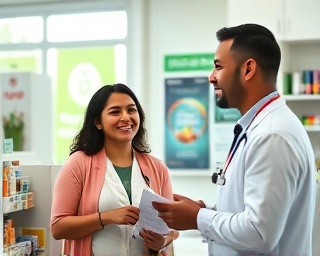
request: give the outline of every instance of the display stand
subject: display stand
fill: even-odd
[[[31,190],[35,192],[35,199],[36,207],[24,212],[17,212],[12,214],[12,219],[14,220],[15,226],[24,227],[35,227],[46,228],[46,246],[45,255],[60,255],[61,249],[61,240],[55,240],[52,236],[50,230],[50,223],[51,209],[53,186],[57,175],[60,170],[61,166],[59,165],[21,165],[21,170],[22,168],[24,174],[30,177],[31,183]]]
[[[1,108],[1,121],[3,122],[4,138],[13,138],[14,142],[14,151],[31,151],[36,153],[38,160],[42,163],[53,163],[53,121],[54,117],[53,112],[53,94],[50,77],[28,72],[22,73],[4,73],[0,74]]]
[[[52,236],[50,230],[50,223],[51,209],[53,186],[57,175],[61,168],[61,165],[40,165],[20,165],[23,175],[29,176],[31,185],[29,190],[34,191],[35,199],[35,207],[25,210],[18,211],[9,213],[12,219],[15,227],[36,228],[45,228],[46,232],[45,251],[41,255],[60,255],[62,245],[61,240],[55,240]],[[2,196],[1,197],[1,215],[0,213],[1,225],[0,227],[3,231],[3,219]],[[3,232],[0,232],[0,249],[3,253]],[[3,155],[0,155],[0,159],[3,159]],[[9,159],[8,154],[5,160]],[[16,160],[16,158],[12,158],[12,160]],[[1,192],[2,190],[2,182],[1,184]],[[1,170],[1,176],[2,174],[2,168]]]

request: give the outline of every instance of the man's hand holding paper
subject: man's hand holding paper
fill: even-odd
[[[168,226],[169,227],[176,230],[184,230],[197,229],[197,217],[199,210],[205,206],[204,202],[197,202],[190,199],[186,197],[180,195],[174,194],[174,202],[166,203],[159,202],[155,201],[152,204],[154,208],[158,210],[158,216],[165,221]]]
[[[169,255],[173,255],[173,251],[172,246],[168,246],[180,235],[177,231],[170,229],[167,225],[158,215],[158,211],[153,207],[152,203],[155,202],[169,204],[173,202],[159,195],[154,193],[151,189],[144,189],[141,198],[139,206],[140,212],[139,219],[135,226],[133,232],[133,236],[138,239],[143,239],[148,247],[154,251],[158,251],[163,250]]]
[[[136,225],[138,229],[141,229],[150,230],[156,233],[164,235],[168,235],[170,231],[169,227],[167,225],[158,215],[158,211],[153,207],[152,202],[169,203],[171,202],[167,199],[147,189],[144,189],[141,198],[139,206],[140,212],[139,219]]]

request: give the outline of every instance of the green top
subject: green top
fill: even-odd
[[[120,178],[125,189],[127,193],[129,198],[130,204],[132,204],[131,193],[131,182],[132,166],[126,167],[119,167],[114,165],[114,167],[117,173]]]

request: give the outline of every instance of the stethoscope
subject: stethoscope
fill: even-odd
[[[232,160],[239,146],[244,139],[244,145],[245,145],[247,141],[247,132],[249,128],[254,120],[263,109],[265,108],[275,100],[279,98],[280,96],[281,95],[277,94],[275,96],[270,99],[258,109],[254,116],[247,127],[244,133],[240,138],[238,141],[238,136],[241,134],[242,130],[237,134],[235,136],[228,154],[227,160],[225,166],[217,172],[213,173],[211,179],[213,183],[221,186],[225,185],[226,181],[225,175],[228,167]]]
[[[236,144],[234,143],[232,143],[236,145],[231,146],[228,156],[226,164],[224,168],[219,170],[219,172],[213,173],[211,178],[213,183],[221,186],[225,185],[226,181],[225,174],[228,167],[234,155],[242,141],[245,140],[244,145],[246,144],[247,140],[247,133],[248,127],[245,132],[240,138]],[[238,137],[235,137],[234,142],[236,142],[237,138]]]
[[[151,189],[151,183],[149,177],[146,175],[144,173],[140,165],[138,159],[137,161],[138,165],[142,176],[147,186],[147,187]]]
[[[150,180],[147,175],[144,174],[141,168],[140,168],[142,176],[145,182],[149,189],[150,188],[151,188],[150,184]]]

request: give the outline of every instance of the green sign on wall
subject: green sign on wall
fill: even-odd
[[[70,146],[74,137],[79,131],[82,125],[86,108],[92,96],[99,88],[105,84],[113,84],[115,81],[115,52],[114,47],[106,47],[102,48],[68,49],[58,49],[58,62],[55,110],[55,159],[57,163],[61,163],[66,160],[70,152]]]
[[[21,56],[22,57],[10,57],[0,58],[0,70],[3,71],[16,71],[14,72],[23,71],[31,71],[35,72],[37,69],[37,61],[36,57],[32,56],[25,57]]]
[[[167,72],[191,71],[211,71],[213,68],[214,53],[201,53],[199,54],[181,54],[169,55],[165,55],[164,62],[164,70]]]

